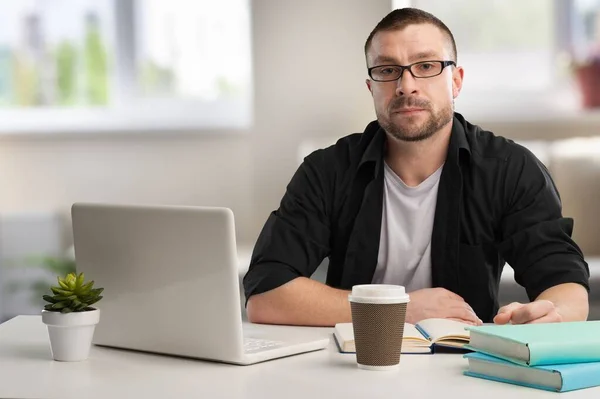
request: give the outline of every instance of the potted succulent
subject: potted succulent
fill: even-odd
[[[88,358],[95,327],[100,317],[100,310],[90,306],[101,300],[103,288],[93,288],[94,281],[84,282],[84,274],[68,273],[65,278],[57,277],[59,285],[50,287],[53,295],[44,295],[43,299],[48,303],[42,312],[42,322],[47,325],[53,358],[59,361],[82,361]]]

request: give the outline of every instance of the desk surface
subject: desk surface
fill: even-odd
[[[51,360],[47,331],[39,316],[20,316],[0,325],[0,397],[29,398],[158,398],[273,398],[277,397],[309,399],[314,398],[470,398],[501,399],[510,398],[556,398],[558,394],[462,376],[467,362],[458,354],[402,355],[400,370],[380,372],[360,370],[356,367],[354,355],[338,353],[333,342],[330,347],[324,350],[248,366],[237,366],[113,349],[93,347],[89,360],[78,363],[62,363]],[[600,398],[600,387],[560,394],[560,398]],[[331,329],[315,329],[315,333],[329,336]]]

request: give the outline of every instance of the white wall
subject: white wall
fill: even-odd
[[[270,211],[276,208],[288,182],[298,165],[296,156],[300,142],[311,137],[329,137],[333,140],[351,133],[362,131],[368,122],[375,118],[371,97],[365,85],[366,71],[363,49],[366,38],[380,19],[391,11],[391,2],[382,0],[369,1],[359,0],[292,0],[276,1],[263,0],[254,2],[255,18],[254,22],[256,83],[257,87],[256,128],[258,133],[253,141],[254,178],[253,197],[253,230],[260,229]]]
[[[364,84],[365,67],[362,49],[365,39],[375,25],[391,8],[389,0],[253,0],[253,40],[255,83],[255,126],[246,134],[218,136],[197,134],[153,136],[104,136],[73,138],[0,138],[0,212],[14,212],[57,209],[67,217],[71,203],[78,201],[100,201],[229,206],[235,211],[239,242],[253,242],[269,212],[277,207],[286,185],[297,166],[297,147],[302,139],[324,135],[338,137],[361,130],[374,116],[369,95]],[[67,228],[65,236],[71,236]]]
[[[243,139],[238,137],[195,137],[189,138],[175,137],[153,138],[136,138],[52,139],[0,142],[0,186],[2,190],[0,197],[0,212],[11,212],[35,210],[58,210],[68,216],[70,204],[76,201],[146,202],[150,203],[224,205],[231,206],[240,216],[240,227],[247,228],[247,216],[249,205],[243,201],[248,196],[250,173],[250,160],[248,148]]]

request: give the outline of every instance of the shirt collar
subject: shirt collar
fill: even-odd
[[[368,141],[367,146],[361,158],[359,165],[359,170],[365,164],[369,163],[374,165],[374,176],[377,177],[382,169],[386,142],[387,138],[386,134],[377,121],[373,121],[368,125],[363,134],[363,139]],[[458,161],[463,153],[470,161],[471,152],[471,148],[466,136],[466,122],[463,116],[458,113],[454,113],[454,116],[448,153],[447,161]]]
[[[456,154],[458,158],[461,153],[468,157],[469,160],[471,156],[471,148],[469,143],[467,139],[467,122],[461,114],[455,112],[454,116],[449,149],[449,154]]]

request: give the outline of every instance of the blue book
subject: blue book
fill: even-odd
[[[528,367],[476,352],[463,355],[469,362],[469,369],[463,373],[468,376],[474,377],[556,392],[563,392],[592,387],[600,386],[600,362],[580,363],[546,366]]]
[[[546,323],[518,325],[490,325],[466,328],[470,331],[470,341],[466,348],[526,366],[533,366],[593,362],[600,362],[600,321],[585,321],[580,322]]]

